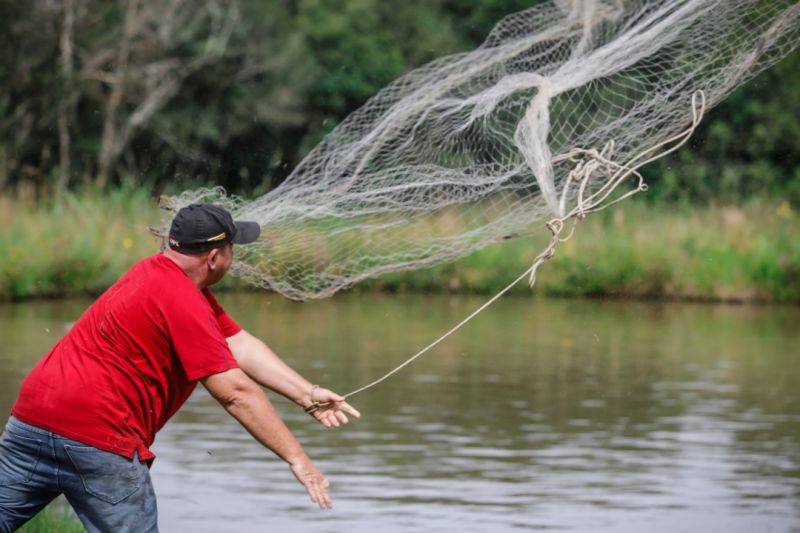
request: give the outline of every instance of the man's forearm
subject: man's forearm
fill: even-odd
[[[313,464],[306,454],[302,447],[279,417],[263,390],[239,369],[235,368],[203,378],[202,382],[211,395],[221,403],[228,413],[238,420],[256,440],[287,462],[295,476],[305,488],[312,500],[323,508],[331,508],[331,501],[328,491],[328,482],[322,474]]]
[[[238,420],[256,440],[290,464],[309,460],[301,445],[280,418],[265,393],[254,383],[245,376],[234,378],[235,386],[230,387],[230,377],[224,377],[229,381],[224,386],[221,384],[223,377],[219,374],[214,376],[210,376],[203,381],[204,385],[215,398],[219,401],[229,414]]]
[[[228,339],[229,345],[242,371],[259,384],[277,392],[298,404],[304,407],[311,403],[309,395],[312,384],[291,368],[282,360],[265,344],[257,338],[243,330],[239,333]]]

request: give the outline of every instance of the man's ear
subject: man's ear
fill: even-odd
[[[215,269],[219,261],[219,256],[220,248],[214,248],[208,252],[207,263],[210,269],[213,270]]]

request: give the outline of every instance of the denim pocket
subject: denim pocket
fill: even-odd
[[[31,479],[39,461],[42,443],[40,440],[22,436],[8,430],[0,438],[0,486],[4,486],[27,483]]]
[[[140,488],[139,474],[138,470],[142,465],[125,457],[91,447],[64,445],[65,450],[80,477],[86,492],[108,503],[115,504],[129,497]]]

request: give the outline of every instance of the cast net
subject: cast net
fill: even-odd
[[[541,230],[543,221],[568,215],[585,197],[603,189],[625,169],[631,169],[654,155],[666,140],[693,123],[692,95],[701,90],[707,106],[718,102],[739,85],[789,53],[797,45],[800,26],[800,1],[786,0],[557,0],[505,17],[475,51],[437,59],[399,78],[354,112],[322,141],[279,187],[250,202],[228,197],[219,189],[189,191],[171,199],[171,210],[196,201],[213,201],[227,206],[237,218],[259,221],[263,230],[259,243],[238,248],[233,272],[254,283],[299,300],[325,297],[366,278],[404,269],[414,269],[452,260],[493,243]]]

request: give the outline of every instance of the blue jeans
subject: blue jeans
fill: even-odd
[[[62,492],[89,532],[157,532],[157,515],[156,500],[147,465],[139,461],[137,456],[133,460],[86,445],[25,423],[11,416],[0,439],[0,533],[14,532]]]

